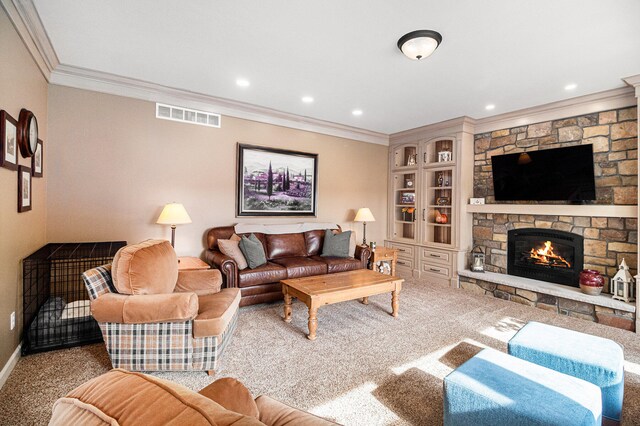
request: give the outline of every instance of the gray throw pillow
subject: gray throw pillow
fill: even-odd
[[[267,263],[265,253],[262,244],[254,234],[251,234],[248,239],[246,236],[242,236],[239,243],[239,247],[243,254],[248,264],[249,268],[253,269],[258,267]]]
[[[321,256],[326,257],[337,257],[344,258],[349,257],[349,247],[351,231],[347,231],[335,234],[330,230],[326,230],[325,232],[323,248]]]

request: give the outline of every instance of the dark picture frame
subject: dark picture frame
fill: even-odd
[[[18,166],[18,213],[29,211],[32,209],[32,183],[31,168],[26,166]]]
[[[295,151],[238,143],[237,148],[237,191],[236,212],[238,217],[245,216],[317,216],[317,210],[318,154]]]
[[[43,161],[44,157],[43,152],[43,141],[40,139],[38,139],[36,149],[31,159],[31,164],[32,176],[38,178],[43,177]]]
[[[17,139],[18,125],[17,121],[4,110],[0,110],[0,166],[13,171],[18,170],[18,143]]]

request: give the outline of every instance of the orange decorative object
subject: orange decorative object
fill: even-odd
[[[437,223],[441,223],[441,213],[437,210],[434,211],[435,217],[435,222]]]
[[[440,218],[441,218],[440,222],[441,224],[445,224],[448,223],[448,218],[447,214],[443,214],[445,213],[441,214]]]

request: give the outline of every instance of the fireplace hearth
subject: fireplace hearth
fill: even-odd
[[[551,229],[531,228],[508,230],[507,263],[507,274],[571,286],[579,287],[579,274],[583,267],[583,237],[577,234]]]

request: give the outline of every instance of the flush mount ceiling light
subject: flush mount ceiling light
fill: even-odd
[[[430,30],[417,30],[406,34],[399,39],[397,45],[404,55],[413,60],[419,60],[430,56],[436,49],[442,41],[442,36],[438,32]]]

